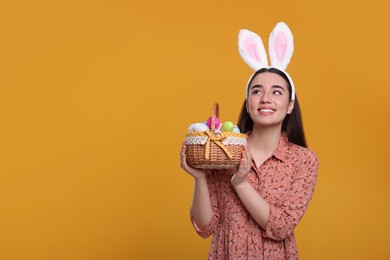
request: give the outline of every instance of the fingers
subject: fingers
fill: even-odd
[[[244,150],[247,161],[250,162],[252,161],[252,157],[250,148],[248,144],[245,144],[244,146]]]
[[[184,153],[185,156],[185,151],[186,147],[185,140],[182,144],[181,150],[180,153],[181,157]]]
[[[245,170],[244,169],[247,163],[247,154],[245,150],[243,150],[242,153],[242,157],[240,165],[241,170]]]
[[[252,160],[252,157],[250,149],[248,145],[244,145],[244,148],[242,152],[242,157],[240,165],[241,170],[244,172],[248,172],[250,168]]]
[[[186,156],[186,147],[185,140],[182,145],[181,151],[180,154],[181,167],[184,171],[188,173],[196,179],[197,179],[201,178],[205,176],[205,172],[202,170],[193,168],[187,163]]]
[[[232,179],[232,183],[233,183],[236,185],[246,181],[246,179],[249,173],[251,167],[252,159],[249,147],[246,144],[242,152],[242,158],[239,166],[237,171],[234,175]]]
[[[236,186],[240,185],[245,182],[247,177],[249,173],[250,167],[250,161],[248,161],[248,155],[246,151],[244,149],[242,152],[242,158],[237,171],[232,177],[231,182],[234,185],[232,186]]]
[[[244,153],[243,151],[243,158],[241,160],[238,170],[236,174],[240,175],[244,173],[245,173],[245,168],[247,167],[245,167],[247,163],[246,160]]]
[[[231,183],[232,181],[233,186],[237,187],[239,186],[246,181],[246,179],[250,171],[252,164],[252,158],[251,151],[249,145],[245,144],[242,151],[241,160],[238,168],[236,173],[232,176]]]
[[[180,156],[181,164],[181,168],[185,171],[191,174],[191,175],[195,175],[194,174],[193,172],[197,170],[193,168],[187,163],[186,156],[186,145],[184,140],[182,147]]]
[[[187,167],[186,157],[185,150],[186,152],[186,147],[185,140],[182,145],[181,151],[180,154],[181,168],[186,169]]]

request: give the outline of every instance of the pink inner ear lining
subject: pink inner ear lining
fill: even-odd
[[[284,32],[279,32],[276,36],[274,42],[274,49],[276,54],[279,61],[282,61],[288,47],[288,43],[286,35],[285,36]]]
[[[259,50],[257,45],[255,41],[255,40],[249,38],[244,41],[244,45],[245,49],[250,57],[258,61],[260,60]]]

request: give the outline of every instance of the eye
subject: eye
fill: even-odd
[[[253,95],[261,94],[261,91],[258,89],[256,89],[251,92]]]
[[[273,93],[277,95],[282,95],[282,92],[278,90],[275,90]]]

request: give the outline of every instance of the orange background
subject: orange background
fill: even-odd
[[[225,1],[44,1],[33,1],[2,1],[0,10],[0,259],[206,259],[209,243],[196,235],[189,220],[193,181],[179,167],[179,150],[189,124],[205,120],[210,115],[213,102],[218,101],[220,105],[221,119],[236,121],[244,96],[246,81],[252,72],[239,56],[237,46],[238,29],[245,28],[258,32],[267,46],[269,34],[277,22],[286,21],[295,36],[295,52],[288,70],[294,79],[303,112],[303,117],[309,145],[321,157],[318,184],[311,205],[296,230],[300,259],[384,259],[390,257],[390,248],[388,244],[390,179],[388,165],[389,101],[390,89],[388,68],[390,39],[387,26],[390,22],[386,0],[360,1],[236,1],[229,3]]]

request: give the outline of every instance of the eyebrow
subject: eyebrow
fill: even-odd
[[[283,89],[281,90],[285,91],[287,90],[283,87],[279,85],[272,85],[271,88],[276,89]],[[253,85],[251,88],[251,90],[255,88],[263,88],[263,85],[259,85],[259,84],[257,85]]]

